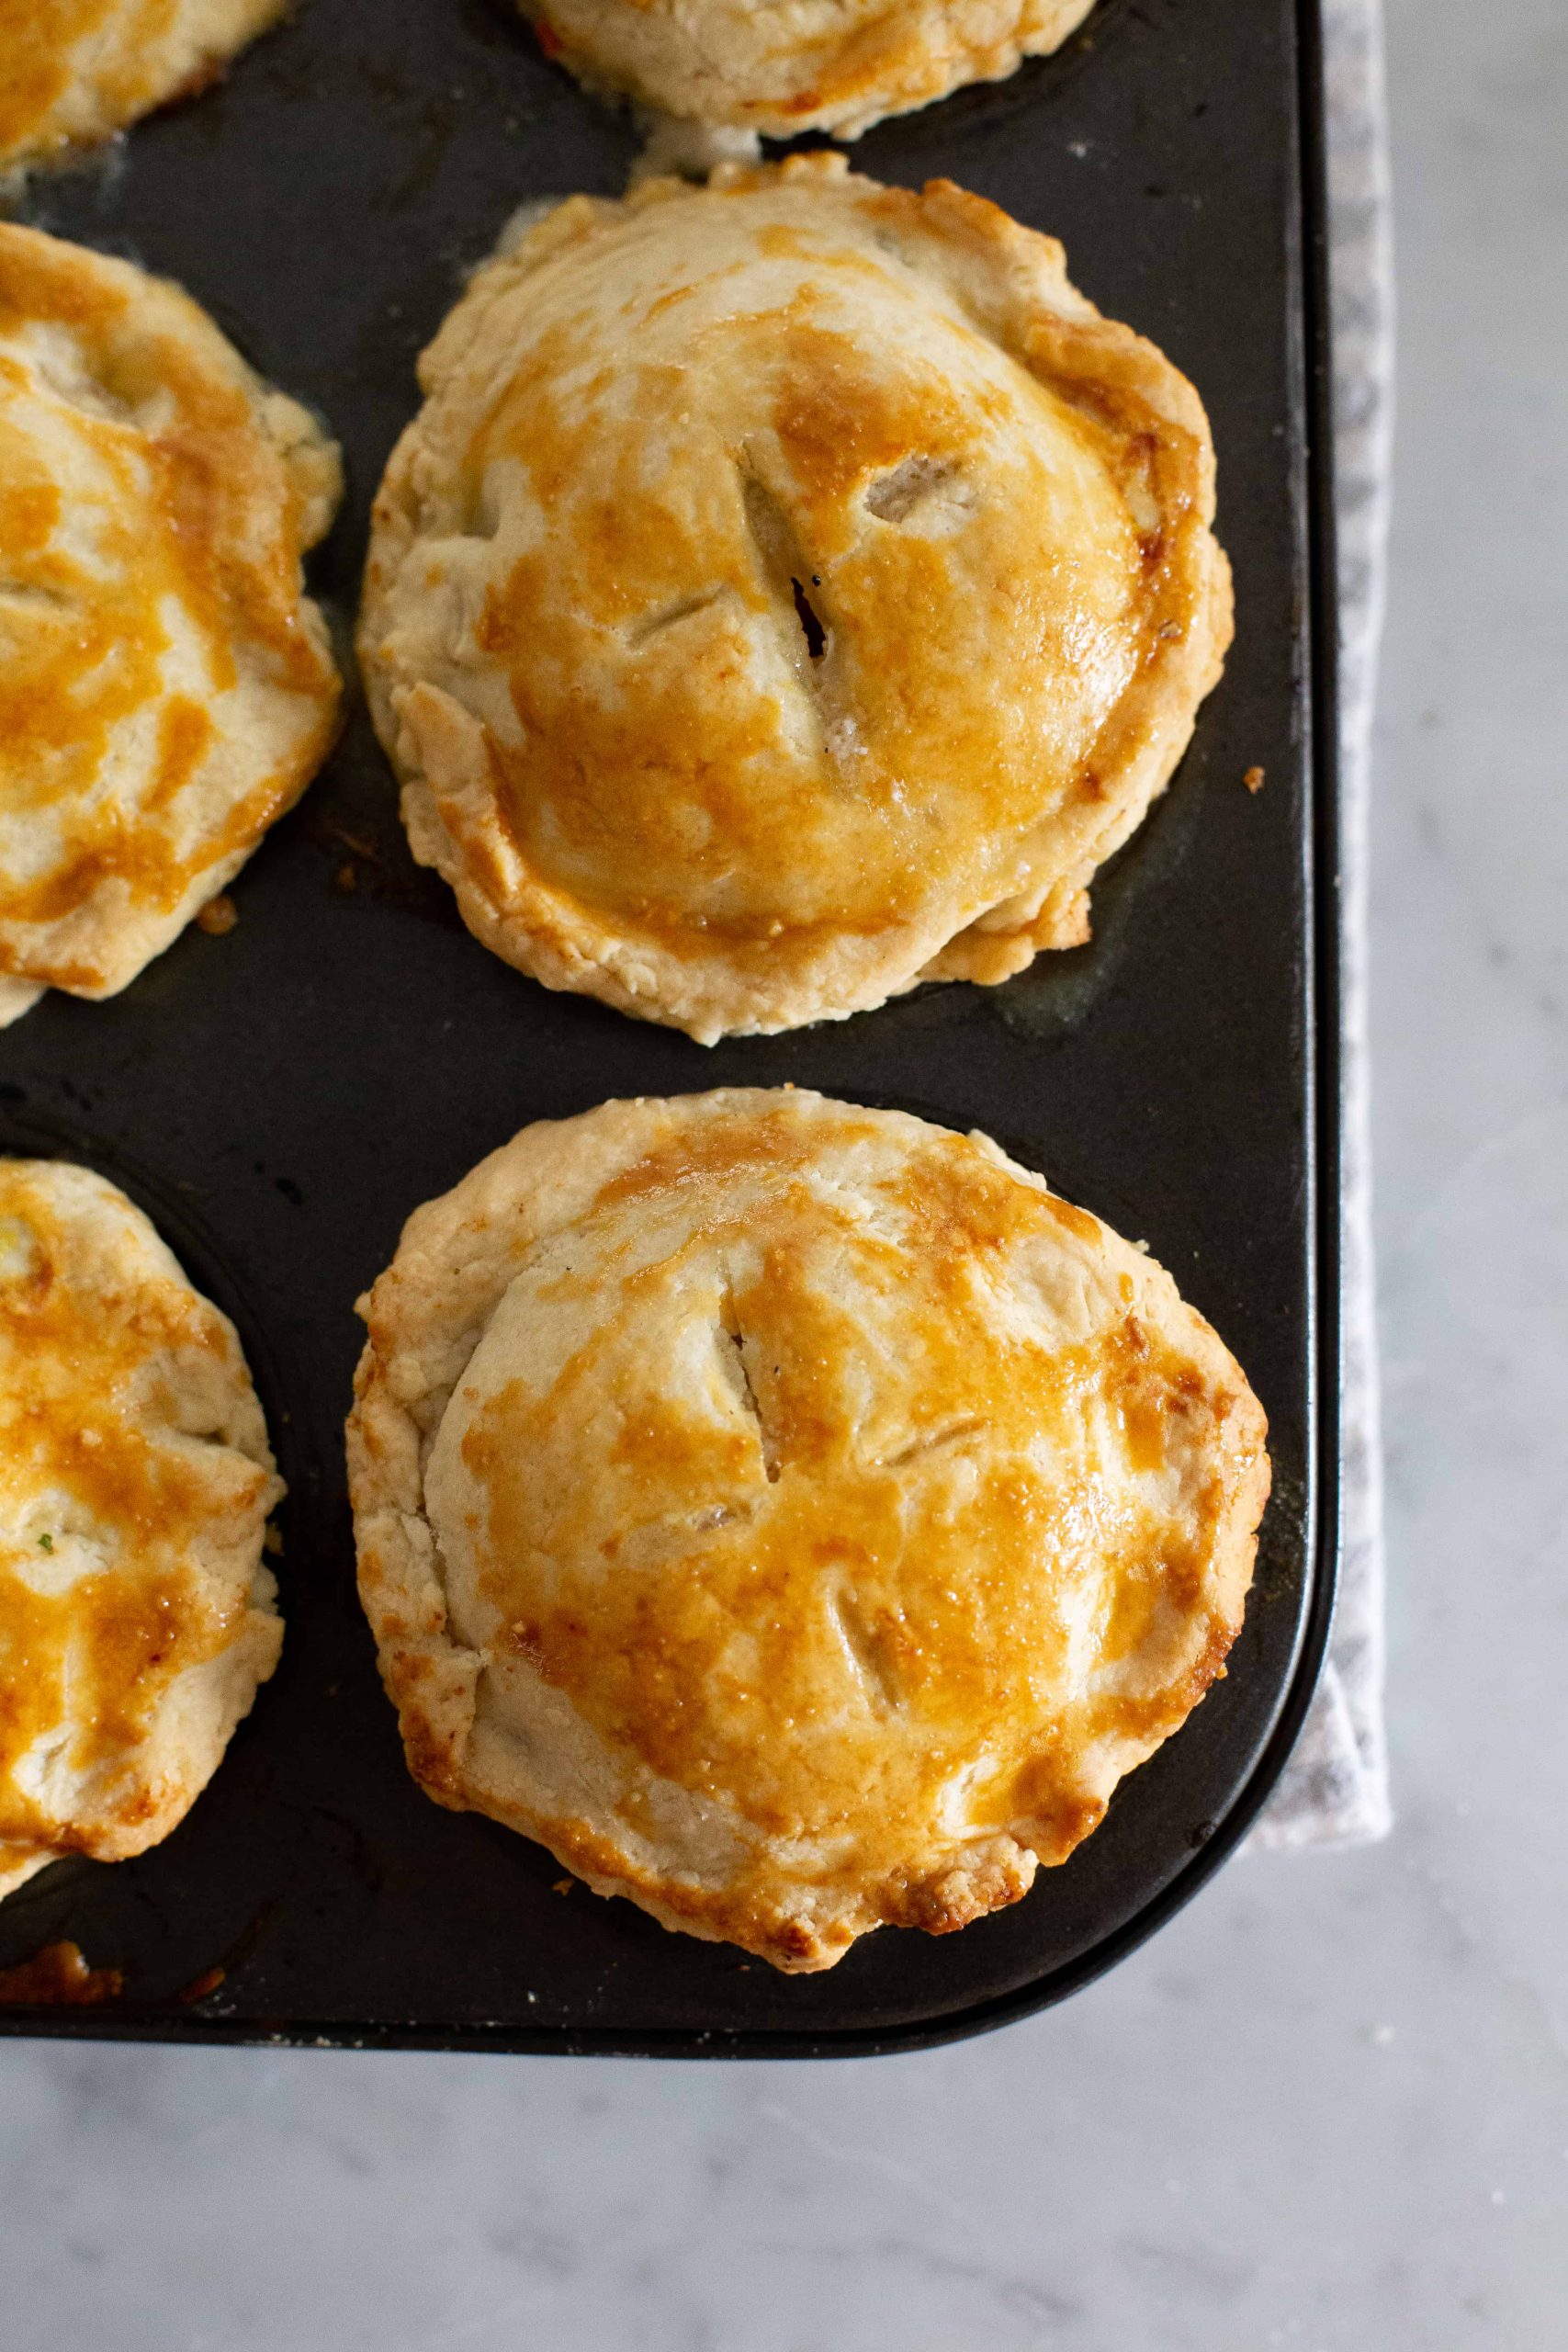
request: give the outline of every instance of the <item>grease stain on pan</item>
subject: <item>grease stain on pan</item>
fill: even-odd
[[[123,1972],[114,1967],[90,1968],[76,1942],[63,1939],[44,1945],[28,1959],[0,1973],[0,2006],[19,2007],[96,2006],[120,1999],[124,1984]]]

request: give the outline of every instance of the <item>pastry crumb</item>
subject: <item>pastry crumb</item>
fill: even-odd
[[[232,931],[239,921],[237,907],[228,893],[220,893],[202,906],[196,918],[197,923],[203,932],[212,936],[222,936]]]
[[[634,187],[647,179],[671,175],[701,183],[722,163],[751,164],[761,161],[761,139],[755,130],[698,121],[649,107],[638,107],[637,119],[645,142],[632,167],[628,185]]]
[[[1261,765],[1254,764],[1246,771],[1243,781],[1248,792],[1255,796],[1262,790],[1265,780],[1265,770]]]

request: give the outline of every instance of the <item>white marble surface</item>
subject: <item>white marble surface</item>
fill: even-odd
[[[1390,0],[1402,296],[1403,413],[1375,854],[1374,1038],[1390,1456],[1393,1746],[1400,1824],[1390,1845],[1337,1858],[1245,1857],[1150,1949],[1065,2009],[984,2042],[911,2060],[804,2068],[692,2067],[12,2046],[0,2051],[0,2340],[6,2352],[1556,2352],[1568,2339],[1568,15],[1560,0]]]

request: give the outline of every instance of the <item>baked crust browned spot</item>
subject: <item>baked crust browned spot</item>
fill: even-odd
[[[1218,1674],[1241,1622],[1269,1474],[1263,1414],[1235,1362],[1158,1267],[980,1138],[787,1090],[619,1103],[526,1131],[409,1221],[395,1262],[372,1291],[348,1442],[362,1592],[414,1775],[440,1804],[482,1811],[537,1839],[602,1894],[626,1894],[670,1928],[735,1942],[786,1971],[830,1967],[858,1935],[886,1922],[948,1933],[1015,1899],[1096,1827],[1117,1781],[1176,1731]]]
[[[929,978],[998,980],[1087,935],[1087,884],[1169,780],[1231,635],[1229,571],[1211,532],[1214,468],[1196,392],[1146,342],[1100,317],[1066,282],[1061,248],[944,182],[915,194],[848,175],[841,158],[816,153],[761,171],[722,171],[706,190],[654,181],[619,203],[571,198],[478,277],[421,364],[427,402],[395,450],[376,504],[359,642],[372,713],[403,782],[403,814],[416,855],[446,876],[476,935],[534,977],[711,1040],[846,1015]]]
[[[48,159],[66,149],[95,143],[165,102],[195,90],[215,77],[231,55],[282,14],[288,0],[0,0],[0,168]]]
[[[586,81],[619,89],[677,117],[783,137],[818,129],[852,139],[883,117],[925,106],[969,82],[1006,78],[1026,56],[1054,51],[1089,14],[1093,0],[520,0],[540,28],[543,45]]]
[[[121,989],[228,881],[313,775],[334,734],[340,685],[323,616],[302,591],[301,559],[328,526],[341,490],[337,451],[306,411],[258,379],[202,311],[176,288],[130,266],[16,225],[0,224],[0,1023],[25,1010],[47,986],[96,999]]]
[[[259,1407],[231,1325],[193,1289],[145,1217],[106,1179],[65,1162],[0,1160],[0,1896],[65,1853],[114,1860],[139,1853],[175,1828],[216,1769],[233,1728],[275,1666],[281,1640],[274,1579],[261,1560],[267,1514],[281,1497]]]

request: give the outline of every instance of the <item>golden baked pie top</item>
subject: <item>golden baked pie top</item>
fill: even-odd
[[[1053,51],[1088,15],[1093,0],[788,0],[758,6],[758,0],[519,0],[538,25],[543,47],[592,84],[607,83],[675,116],[784,137],[815,129],[852,138],[884,116],[923,106],[968,82],[1000,79],[1015,71],[1023,56]]]
[[[373,1290],[350,1444],[362,1589],[415,1774],[441,1802],[483,1810],[540,1839],[603,1892],[626,1893],[667,1924],[737,1942],[788,1970],[831,1966],[856,1935],[886,1920],[944,1931],[1014,1898],[1094,1828],[1118,1779],[1178,1728],[1217,1673],[1240,1623],[1268,1473],[1263,1416],[1233,1359],[1156,1266],[981,1139],[788,1091],[621,1103],[525,1134],[410,1222],[394,1264]]]
[[[41,159],[66,148],[100,140],[169,99],[202,85],[233,52],[280,15],[288,0],[0,0],[0,166]]]
[[[0,224],[0,1019],[23,1009],[45,985],[97,997],[120,989],[227,880],[308,781],[333,737],[339,686],[323,619],[301,591],[301,558],[328,525],[340,490],[336,452],[304,410],[260,382],[193,301],[132,266],[15,225]]]
[[[621,203],[570,199],[479,276],[422,363],[427,403],[397,448],[378,501],[359,643],[373,711],[404,781],[404,812],[416,854],[446,874],[477,935],[550,986],[581,989],[699,1036],[783,1028],[871,1005],[926,977],[997,979],[1086,934],[1087,881],[1168,781],[1230,635],[1228,571],[1211,534],[1213,459],[1198,396],[1152,347],[1097,314],[1066,283],[1060,247],[943,182],[918,195],[847,175],[840,158],[816,154],[758,172],[725,171],[706,191],[655,181]]]
[[[276,1660],[281,1635],[272,1577],[260,1562],[267,1513],[281,1496],[258,1406],[231,1325],[191,1287],[145,1217],[106,1180],[68,1163],[0,1160],[0,1895],[62,1853],[122,1859],[159,1840],[180,1820],[216,1767],[231,1732]]]

